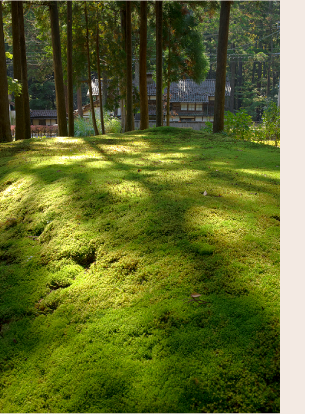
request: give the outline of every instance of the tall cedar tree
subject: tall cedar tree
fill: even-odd
[[[148,102],[147,91],[147,1],[141,1],[140,4],[140,54],[139,56],[140,74],[140,130],[144,130],[149,128]]]
[[[99,17],[98,15],[97,24],[96,42],[97,62],[98,82],[99,98],[100,112],[100,116],[101,124],[102,134],[105,134],[105,127],[104,127],[103,110],[102,94],[101,85],[101,78],[100,59],[99,36]]]
[[[15,97],[16,122],[15,137],[16,140],[21,140],[26,138],[30,138],[30,130],[27,136],[26,131],[26,115],[25,106],[26,100],[23,93],[23,87],[22,68],[24,63],[22,61],[20,28],[20,24],[21,20],[19,16],[19,1],[11,1],[12,17],[12,25],[13,47],[13,70],[14,78],[20,82],[22,86],[21,95],[16,94]],[[24,88],[25,92],[27,91],[27,88]],[[30,118],[29,123],[30,125]]]
[[[64,87],[62,67],[61,52],[61,48],[59,28],[59,23],[57,1],[51,1],[49,4],[51,31],[53,54],[54,75],[55,79],[56,98],[57,114],[58,128],[58,132],[59,136],[67,136],[66,104],[65,101]]]
[[[20,33],[19,32],[20,40],[21,66],[22,91],[24,114],[24,138],[27,139],[31,138],[30,117],[29,99],[28,84],[27,65],[26,52],[26,48],[24,28],[23,3],[22,1],[18,1],[18,13]]]
[[[126,20],[125,24],[126,28],[126,85],[126,131],[131,131],[133,128],[133,115],[132,92],[132,47],[131,24],[131,10],[132,2],[127,0],[126,5]]]
[[[225,95],[226,73],[228,41],[229,25],[229,20],[231,1],[222,1],[221,6],[220,17],[219,34],[217,56],[217,63],[216,80],[215,93],[214,112],[213,133],[217,133],[224,130],[224,111]]]
[[[2,10],[2,1],[0,1],[0,142],[8,142],[12,141],[10,126],[9,113],[8,90],[7,72],[6,63],[6,59],[4,37],[3,29]]]
[[[163,46],[165,50],[163,69],[163,77],[164,83],[167,87],[167,101],[166,124],[169,127],[170,117],[170,86],[171,82],[176,82],[182,78],[188,78],[193,80],[198,83],[202,82],[205,78],[208,71],[208,60],[204,52],[203,38],[201,33],[197,30],[197,20],[187,9],[184,5],[177,2],[167,2],[163,16],[163,37],[165,41]]]
[[[68,98],[68,118],[69,136],[74,137],[74,126],[73,103],[73,74],[72,51],[72,1],[68,1],[67,4],[67,84],[68,94],[67,92]]]
[[[91,77],[90,60],[89,39],[88,21],[87,8],[87,3],[85,0],[85,12],[86,32],[86,50],[87,54],[88,72],[88,79],[89,93],[91,110],[93,127],[94,127],[94,131],[95,135],[99,135],[99,133],[96,122],[95,112],[93,99],[92,88]]]
[[[163,80],[162,72],[163,66],[162,62],[163,46],[163,24],[162,26],[163,18],[163,11],[162,7],[163,5],[162,1],[158,1],[156,0],[155,4],[156,18],[156,126],[158,127],[163,125],[163,106],[162,102]]]

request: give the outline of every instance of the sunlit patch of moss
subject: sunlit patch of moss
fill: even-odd
[[[235,409],[270,412],[279,410],[278,322],[279,314],[279,149],[236,141],[188,130],[164,127],[128,133],[75,139],[69,138],[35,139],[0,145],[0,353],[1,380],[0,395],[0,410],[6,412],[187,412],[210,411],[231,412]],[[201,305],[188,300],[192,292],[198,292],[206,303]]]

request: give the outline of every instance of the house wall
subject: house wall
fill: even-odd
[[[57,120],[55,119],[33,119],[32,121],[32,125],[54,125],[57,124]],[[44,123],[45,120],[45,124]]]

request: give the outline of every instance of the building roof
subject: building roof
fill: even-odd
[[[189,79],[185,79],[177,82],[172,82],[170,86],[170,93],[171,95],[170,102],[196,102],[194,103],[209,102],[209,96],[215,97],[215,85],[216,81],[214,79],[206,80],[199,84],[195,83],[194,81]],[[148,84],[148,96],[156,96],[156,83]],[[225,96],[230,96],[231,86],[230,88],[230,83],[227,79],[225,91],[226,90]],[[167,93],[167,88],[165,88],[163,93]]]
[[[35,118],[39,119],[43,118],[50,119],[54,118],[55,120],[57,117],[57,110],[30,110],[30,118]]]
[[[171,95],[170,102],[196,102],[194,103],[208,102],[209,96],[214,97],[215,95],[215,87],[216,79],[210,79],[206,80],[199,84],[190,79],[186,79],[175,82],[170,83],[170,93]],[[156,83],[152,82],[147,84],[147,92],[148,96],[156,96]],[[98,80],[96,79],[91,83],[92,87],[92,96],[99,96]],[[225,95],[230,97],[231,88],[229,80],[226,80]],[[167,88],[164,89],[164,94],[168,93],[167,92]],[[86,95],[89,96],[89,90]]]

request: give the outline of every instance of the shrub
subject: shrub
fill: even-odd
[[[201,131],[203,131],[209,133],[213,132],[213,123],[209,121],[205,122],[205,127],[201,127]]]
[[[83,137],[87,136],[94,135],[94,129],[93,124],[92,117],[91,114],[89,118],[81,118],[79,117],[74,120],[74,135],[77,136]],[[105,133],[117,133],[121,132],[121,123],[117,118],[112,118],[108,115],[104,113],[104,119]],[[101,122],[100,118],[98,114],[96,114],[96,122],[100,134],[101,132]]]
[[[268,106],[264,110],[262,119],[264,128],[265,139],[269,140],[271,139],[275,139],[275,145],[277,146],[280,139],[280,110],[278,106],[277,106],[275,102],[270,102]]]

